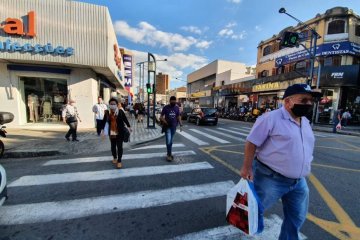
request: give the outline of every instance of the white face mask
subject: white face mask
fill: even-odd
[[[110,109],[112,110],[116,110],[117,109],[117,105],[110,105]]]

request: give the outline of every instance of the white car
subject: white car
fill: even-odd
[[[0,165],[0,206],[3,205],[7,198],[8,198],[7,193],[7,185],[6,172],[4,168]]]

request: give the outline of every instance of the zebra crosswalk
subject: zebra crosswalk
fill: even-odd
[[[243,126],[239,127],[229,127],[221,126],[214,128],[210,126],[209,127],[195,128],[190,127],[182,131],[183,132],[177,131],[180,135],[192,143],[198,146],[205,146],[214,144],[218,145],[219,144],[232,144],[241,142],[245,142],[247,137],[251,130],[251,128]],[[319,133],[315,132],[314,135],[318,138],[323,138],[332,137],[331,134]]]
[[[152,239],[240,239],[254,239],[243,234],[237,229],[228,225],[225,220],[225,201],[227,192],[235,185],[233,179],[229,179],[229,175],[221,174],[211,162],[206,161],[201,151],[189,149],[185,142],[173,144],[175,158],[187,158],[185,162],[180,161],[171,163],[165,161],[166,154],[164,145],[156,144],[144,146],[140,146],[125,153],[122,157],[127,168],[114,170],[110,164],[112,156],[96,156],[88,157],[48,159],[38,164],[34,173],[18,177],[9,181],[8,190],[10,197],[9,201],[0,209],[0,232],[7,232],[16,231],[21,233],[16,239],[26,239],[26,234],[30,234],[38,225],[54,227],[55,234],[73,221],[77,221],[75,232],[80,228],[96,228],[97,224],[88,226],[87,219],[97,219],[102,216],[106,216],[119,225],[118,230],[128,220],[119,216],[145,210],[149,215],[147,220],[150,224],[161,213],[162,209],[173,206],[177,209],[181,209],[182,217],[172,216],[179,224],[183,221],[192,221],[195,215],[201,212],[207,216],[199,216],[198,220],[207,219],[193,228],[181,229],[180,234],[172,234],[176,225],[170,225],[160,236],[145,229],[136,229],[131,236],[126,235],[128,229],[122,229],[122,235],[116,239],[139,239],[143,238]],[[199,146],[208,145],[213,142],[224,144],[244,142],[244,136],[225,131],[221,128],[188,129],[178,134]],[[273,240],[277,239],[281,226],[281,219],[275,215],[264,219],[267,225],[266,238],[255,238]],[[95,236],[89,235],[82,235],[83,239],[115,239],[99,235]],[[217,222],[218,226],[212,229],[213,224],[208,225],[208,220]],[[64,238],[73,239],[71,233],[65,232]],[[77,187],[86,186],[85,190],[80,190],[81,194],[77,194]],[[20,197],[26,195],[26,201],[17,199],[15,193]],[[103,186],[114,185],[112,189]],[[106,169],[96,169],[103,165]],[[43,197],[38,194],[45,193]],[[46,237],[36,237],[42,239]]]

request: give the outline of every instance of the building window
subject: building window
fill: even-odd
[[[266,46],[263,51],[263,56],[265,56],[271,54],[271,46],[269,45],[270,46]]]
[[[264,70],[262,71],[260,76],[262,77],[266,77],[269,76],[269,71],[268,70]]]
[[[301,61],[301,62],[296,63],[295,68],[297,71],[305,71],[306,69],[306,62],[305,61]]]
[[[355,28],[355,34],[356,36],[360,36],[360,25],[356,25]]]
[[[221,84],[223,87],[225,85],[225,81],[222,81]]]
[[[333,56],[332,62],[333,66],[341,66],[341,61],[342,57],[340,56]]]
[[[345,21],[343,20],[335,20],[331,22],[328,25],[328,34],[336,34],[345,33]]]

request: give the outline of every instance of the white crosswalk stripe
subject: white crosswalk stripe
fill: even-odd
[[[279,216],[274,214],[264,219],[264,224],[265,228],[261,234],[253,236],[248,236],[243,233],[238,229],[232,226],[225,226],[208,229],[198,232],[187,234],[170,239],[172,240],[194,240],[192,239],[201,240],[206,240],[210,239],[215,240],[232,239],[255,240],[278,240],[281,228],[282,220]],[[300,234],[303,240],[308,239],[302,234]]]
[[[238,131],[231,130],[223,128],[217,128],[217,129],[227,132],[232,133],[243,136],[247,137],[249,135],[247,134],[238,132]]]
[[[172,204],[221,196],[225,196],[226,194],[235,184],[231,181],[213,183],[172,188],[155,191],[147,191],[125,194],[114,195],[97,197],[64,201],[60,202],[48,202],[2,206],[0,213],[0,225],[28,224],[32,223],[71,219],[102,214],[131,210],[141,208],[147,208]]]
[[[251,132],[250,131],[249,129],[246,129],[242,127],[241,128],[229,127],[231,129],[244,132],[247,133]]]
[[[190,134],[183,131],[177,131],[177,133],[178,133],[189,140],[196,144],[200,146],[209,145],[209,143],[203,141],[198,138],[195,137],[191,135]]]
[[[223,136],[227,138],[233,139],[233,140],[245,142],[245,140],[239,137],[231,136],[233,135],[228,134],[218,131],[211,129],[205,129],[205,131],[209,131],[216,134]]]
[[[153,149],[159,149],[166,148],[165,142],[164,144],[156,145],[152,145],[136,148],[130,150],[132,151],[138,150]],[[185,147],[185,145],[183,144],[174,144],[173,143],[172,148],[178,148]]]
[[[160,174],[181,172],[190,171],[200,170],[213,168],[209,163],[205,162],[197,162],[199,163],[194,163],[175,165],[153,166],[149,167],[133,168],[118,170],[116,169],[99,171],[83,172],[65,173],[59,174],[37,175],[23,176],[8,185],[8,187],[30,186],[37,185],[42,185],[75,182],[94,181],[115,179],[132,177],[143,176],[156,175]]]
[[[211,135],[200,131],[195,129],[190,129],[190,131],[192,131],[200,135],[204,136],[217,142],[225,144],[229,143],[231,143],[227,141]]]
[[[57,165],[70,164],[85,163],[96,162],[107,161],[111,161],[112,159],[111,157],[107,156],[103,156],[101,157],[96,157],[82,158],[70,159],[52,160],[47,162],[43,164],[44,166]],[[137,159],[146,159],[160,157],[165,157],[167,153],[163,152],[159,152],[161,153],[154,153],[134,154],[124,154],[122,160]],[[173,156],[187,156],[193,155],[197,154],[193,151],[175,151],[174,153],[173,151]]]

